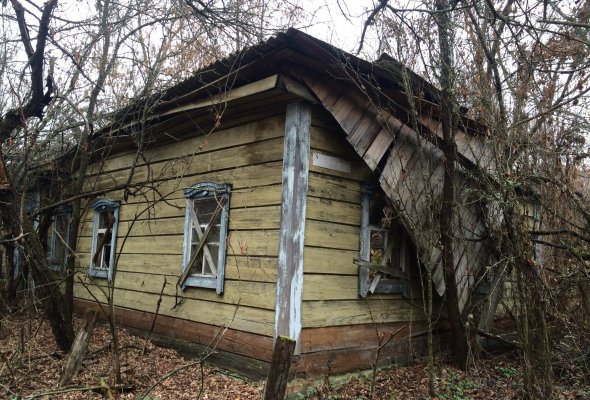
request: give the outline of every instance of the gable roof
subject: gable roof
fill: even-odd
[[[440,91],[391,57],[384,55],[375,63],[368,62],[297,30],[290,29],[258,45],[245,49],[196,72],[192,77],[150,98],[138,100],[115,115],[116,123],[101,132],[111,133],[140,119],[146,104],[150,104],[148,120],[160,123],[191,108],[201,107],[214,98],[224,101],[230,100],[229,93],[253,87],[257,90],[277,88],[283,76],[292,87],[282,89],[300,95],[320,104],[333,116],[347,136],[347,140],[377,176],[381,187],[395,206],[405,228],[416,244],[422,263],[433,268],[435,285],[440,295],[445,291],[440,258],[438,219],[436,213],[442,189],[442,135],[438,119]],[[456,138],[458,151],[459,187],[457,210],[455,221],[457,239],[454,253],[456,276],[459,285],[461,306],[468,300],[475,274],[489,259],[486,239],[487,233],[480,204],[468,194],[474,185],[472,176],[488,178],[487,171],[494,168],[493,155],[485,142],[484,127],[463,116]]]
[[[376,62],[369,62],[293,28],[291,28],[259,44],[246,48],[197,71],[189,78],[167,89],[148,98],[136,99],[131,105],[120,110],[115,115],[118,124],[135,119],[146,103],[155,105],[152,112],[157,113],[169,110],[179,104],[200,98],[219,94],[240,86],[257,81],[274,73],[285,72],[285,64],[323,72],[339,80],[348,81],[352,72],[360,77],[368,78],[386,92],[405,91],[403,81],[407,78],[411,85],[411,91],[423,105],[429,104],[433,109],[437,108],[440,91],[427,81],[385,53]],[[465,118],[463,123],[475,132],[484,127]]]

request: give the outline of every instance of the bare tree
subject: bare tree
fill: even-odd
[[[486,145],[493,149],[494,169],[488,169],[490,179],[480,179],[471,192],[485,207],[489,236],[485,239],[494,243],[494,261],[479,274],[478,281],[492,287],[489,296],[480,303],[475,296],[459,316],[462,327],[469,322],[468,315],[474,314],[480,329],[489,330],[499,303],[512,316],[524,346],[526,394],[532,398],[548,398],[552,397],[551,370],[556,358],[553,352],[555,346],[573,347],[570,341],[584,341],[580,328],[564,310],[581,310],[573,304],[586,305],[582,289],[572,292],[565,282],[580,288],[587,284],[588,214],[586,185],[587,177],[588,144],[587,79],[585,71],[588,65],[588,7],[587,3],[521,2],[508,0],[501,2],[414,2],[411,7],[399,8],[385,1],[369,11],[362,35],[373,29],[382,40],[378,49],[398,55],[437,84],[441,90],[441,117],[446,161],[453,160],[446,168],[440,215],[442,261],[445,266],[445,252],[460,243],[462,238],[446,234],[444,227],[457,223],[449,218],[458,202],[452,189],[451,169],[461,164],[453,157],[453,130],[461,127],[458,119],[460,103],[470,108],[461,111],[487,126]],[[451,327],[457,319],[452,307],[454,302],[450,269],[444,267],[448,310]],[[575,300],[565,302],[556,294],[577,292]],[[465,342],[464,328],[457,327],[452,336]],[[512,286],[511,297],[504,302],[502,294],[506,285]],[[555,324],[568,326],[567,341],[561,330]]]
[[[37,283],[37,295],[44,300],[46,313],[49,319],[59,347],[66,351],[73,341],[73,332],[71,321],[66,315],[62,294],[49,283],[53,281],[44,251],[32,226],[31,220],[22,213],[19,198],[11,184],[6,165],[0,151],[0,170],[4,180],[1,184],[0,214],[2,219],[2,226],[10,238],[17,242],[23,258],[27,260],[33,278]],[[11,1],[20,34],[20,40],[27,58],[27,67],[30,77],[30,90],[26,98],[21,100],[16,106],[3,113],[0,118],[0,145],[4,145],[14,132],[22,128],[26,129],[28,120],[43,117],[45,109],[53,99],[54,88],[51,70],[47,75],[44,85],[46,43],[48,39],[51,19],[58,0],[50,1],[44,5],[37,29],[37,37],[34,46],[31,37],[30,27],[25,18],[25,8],[16,0]]]

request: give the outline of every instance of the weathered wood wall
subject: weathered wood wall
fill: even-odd
[[[198,136],[146,150],[144,154],[147,162],[140,159],[131,182],[142,190],[124,201],[122,191],[108,193],[105,197],[121,201],[117,246],[118,264],[115,282],[115,305],[128,309],[154,314],[162,286],[166,283],[159,312],[164,317],[174,317],[207,325],[206,334],[194,332],[195,341],[207,344],[221,327],[229,327],[235,342],[244,346],[227,345],[225,340],[219,347],[260,359],[268,359],[270,353],[248,344],[256,336],[271,349],[274,330],[275,289],[281,192],[281,177],[284,129],[284,108],[277,107],[276,115],[228,129]],[[190,288],[183,292],[175,286],[181,272],[185,210],[184,188],[203,181],[225,182],[233,184],[230,214],[224,295],[217,295],[212,289]],[[135,153],[115,155],[91,167],[85,190],[101,189],[126,182]],[[87,273],[90,253],[93,214],[89,212],[80,231],[79,248],[80,270]],[[104,297],[97,285],[106,287],[106,280],[94,278],[89,288],[93,295],[104,302]],[[74,290],[77,298],[91,301],[92,297],[78,281]],[[175,136],[197,130],[184,124],[181,131],[175,131]],[[240,340],[235,331],[247,332]],[[184,332],[181,336],[188,340],[192,335]],[[178,330],[185,326],[178,322]]]
[[[422,310],[396,294],[376,294],[361,298],[358,293],[358,266],[353,263],[353,258],[359,256],[361,203],[361,183],[370,179],[372,172],[347,141],[345,135],[332,118],[319,108],[315,108],[313,113],[304,260],[304,275],[302,319],[301,357],[296,368],[298,372],[313,371],[324,371],[329,366],[333,372],[367,368],[373,363],[380,336],[385,337],[400,328],[405,327],[396,337],[404,337],[424,328],[419,328],[420,323],[410,325],[410,321],[424,321]],[[313,153],[326,154],[351,163],[350,173],[312,165]]]
[[[392,201],[402,223],[416,245],[423,264],[434,270],[433,279],[437,291],[442,297],[445,287],[442,270],[437,211],[439,207],[443,178],[441,139],[441,124],[426,108],[414,122],[412,113],[394,102],[382,105],[374,102],[357,87],[340,84],[307,73],[302,78],[346,133],[348,141],[371,169],[380,175],[380,186]],[[475,186],[466,173],[458,173],[456,204],[453,224],[455,237],[453,253],[460,310],[468,302],[477,274],[489,263],[489,247],[485,240],[488,235],[477,193],[472,190]],[[480,179],[495,169],[492,150],[482,134],[476,136],[457,131],[456,140],[459,161],[458,172],[467,167],[478,171]],[[417,131],[411,129],[415,124]]]

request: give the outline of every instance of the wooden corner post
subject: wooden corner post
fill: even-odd
[[[280,400],[284,399],[286,391],[289,373],[296,342],[290,338],[283,336],[277,337],[274,345],[271,363],[265,387],[264,400]]]
[[[311,134],[311,106],[303,102],[288,104],[286,111],[282,185],[281,225],[279,243],[279,253],[277,277],[277,293],[275,315],[275,337],[286,336],[296,341],[295,354],[300,354],[301,314],[303,283],[303,261],[306,206],[308,183]]]

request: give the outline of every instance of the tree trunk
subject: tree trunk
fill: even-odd
[[[23,237],[19,239],[20,243],[21,259],[27,259],[35,285],[35,294],[43,305],[47,317],[50,322],[55,339],[60,349],[67,352],[71,346],[74,336],[71,320],[67,318],[65,314],[64,299],[55,281],[42,246],[29,218],[25,216],[22,226]],[[2,225],[10,237],[17,238],[21,233],[21,222],[18,217],[19,204],[18,197],[12,190],[0,190],[0,216]]]
[[[435,15],[438,27],[440,52],[440,84],[442,89],[441,104],[441,118],[444,144],[443,159],[444,176],[440,217],[440,242],[442,250],[442,261],[445,286],[448,317],[452,335],[451,342],[454,360],[458,367],[465,369],[467,365],[468,350],[465,327],[461,317],[455,272],[454,253],[454,229],[453,218],[455,210],[455,167],[456,157],[455,134],[456,126],[454,92],[454,76],[452,62],[451,34],[452,28],[451,13],[448,2],[444,0],[437,0],[436,7],[439,12]]]

